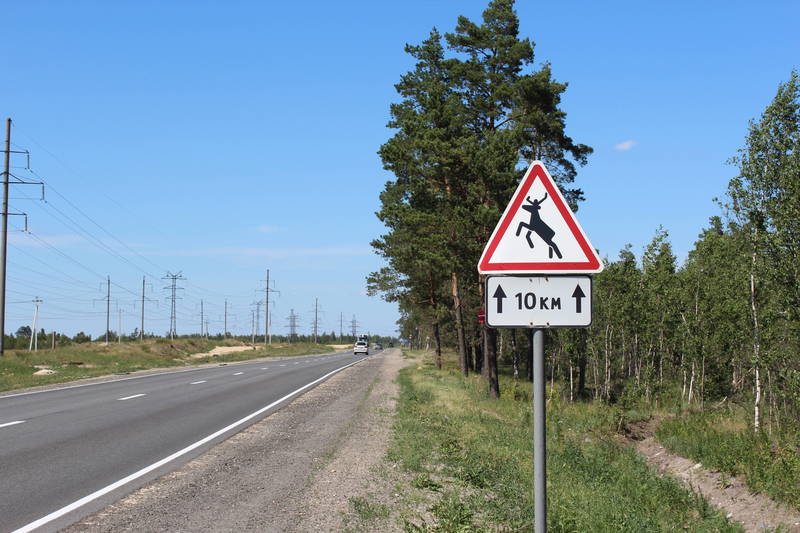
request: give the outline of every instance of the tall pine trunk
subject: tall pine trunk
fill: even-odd
[[[494,398],[500,398],[500,393],[498,371],[497,344],[497,331],[492,328],[486,328],[486,351],[485,364],[487,368],[485,373],[488,381],[490,396]]]
[[[451,289],[453,301],[453,305],[457,337],[459,362],[461,370],[464,375],[468,375],[467,349],[463,321],[461,302],[458,285],[458,278],[456,272],[451,272]]]
[[[442,359],[441,342],[440,335],[439,322],[437,319],[433,324],[433,331],[435,347],[435,360],[437,369],[442,370]]]

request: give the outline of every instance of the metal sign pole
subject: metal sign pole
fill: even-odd
[[[533,443],[534,469],[534,533],[546,533],[547,525],[546,470],[546,415],[544,357],[544,330],[540,328],[531,328],[529,332],[530,347],[533,352]]]

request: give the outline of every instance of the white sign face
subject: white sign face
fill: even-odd
[[[526,327],[530,328],[565,327],[587,327],[591,325],[592,313],[591,277],[587,276],[486,276],[486,324],[491,327]]]
[[[528,273],[548,273],[557,274],[580,273],[598,273],[604,266],[560,192],[557,186],[541,162],[535,161],[531,165],[510,201],[485,247],[478,266],[481,274]]]

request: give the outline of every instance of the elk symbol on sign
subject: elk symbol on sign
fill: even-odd
[[[546,192],[545,195],[541,200],[531,200],[530,197],[525,198],[529,204],[521,205],[522,209],[530,213],[530,220],[528,223],[520,222],[516,231],[516,236],[519,236],[523,228],[527,228],[526,239],[530,247],[534,249],[534,245],[531,239],[531,233],[534,232],[549,246],[549,258],[552,258],[554,252],[559,259],[562,259],[562,254],[553,240],[556,232],[546,224],[541,218],[539,212],[542,203],[549,197]]]

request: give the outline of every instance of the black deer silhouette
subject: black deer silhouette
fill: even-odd
[[[531,239],[531,233],[534,232],[549,246],[549,258],[552,258],[554,251],[559,260],[563,257],[558,247],[553,241],[555,233],[541,218],[539,212],[542,203],[548,198],[547,192],[545,195],[541,200],[531,200],[530,197],[525,198],[530,205],[522,205],[522,209],[530,213],[530,220],[528,223],[520,222],[516,231],[516,236],[519,236],[523,228],[527,228],[526,239],[530,247],[534,249],[534,244]]]

